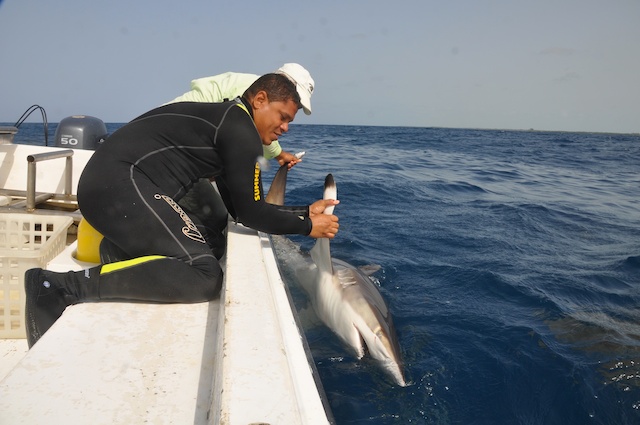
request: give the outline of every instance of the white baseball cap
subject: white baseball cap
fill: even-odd
[[[314,88],[314,81],[308,71],[300,65],[296,63],[286,63],[275,72],[285,75],[296,84],[296,88],[299,95],[302,107],[306,115],[311,115],[311,98]]]

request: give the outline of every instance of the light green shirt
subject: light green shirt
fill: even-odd
[[[218,75],[196,79],[191,81],[191,90],[167,103],[184,102],[220,102],[233,99],[242,95],[249,86],[259,78],[259,75],[241,73],[228,72]],[[267,159],[272,159],[279,155],[283,151],[277,140],[268,145],[263,145],[264,157]]]

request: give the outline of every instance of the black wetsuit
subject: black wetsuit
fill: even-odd
[[[251,108],[237,100],[223,103],[176,103],[157,108],[137,118],[112,134],[95,153],[84,170],[78,186],[78,200],[81,211],[88,222],[133,259],[102,266],[85,273],[87,278],[99,278],[102,298],[168,302],[196,302],[211,299],[219,292],[222,280],[221,269],[200,231],[198,218],[180,208],[177,202],[199,178],[215,178],[228,211],[238,220],[249,227],[269,233],[309,235],[312,221],[308,218],[308,207],[278,207],[265,202],[258,159],[262,154],[262,144],[250,113]]]

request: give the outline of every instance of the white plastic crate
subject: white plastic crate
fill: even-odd
[[[24,213],[0,213],[0,338],[26,338],[25,321],[25,311],[24,274],[29,269],[38,267],[42,268],[65,248],[67,230],[74,220],[70,217],[28,214]]]

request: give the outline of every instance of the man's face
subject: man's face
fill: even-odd
[[[289,123],[293,121],[298,110],[297,105],[294,101],[290,100],[286,101],[277,101],[269,102],[265,94],[264,98],[258,95],[256,97],[252,103],[254,111],[254,121],[263,144],[269,145],[273,141],[278,139],[282,134],[287,132]]]

